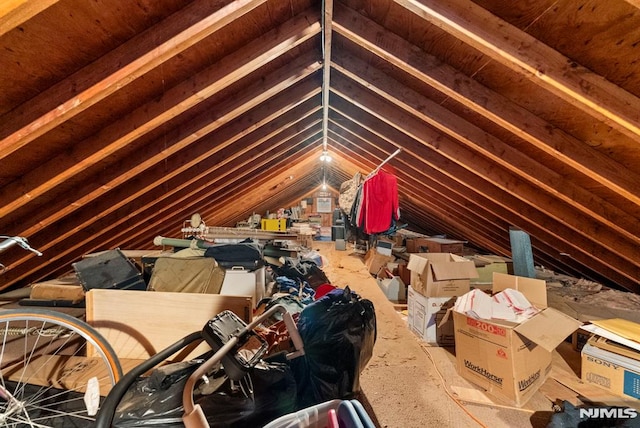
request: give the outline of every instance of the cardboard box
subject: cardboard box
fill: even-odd
[[[466,257],[473,261],[476,267],[478,277],[471,280],[471,285],[490,285],[493,280],[493,272],[509,274],[513,274],[513,263],[510,259],[501,257],[496,255],[474,255]]]
[[[405,240],[404,236],[398,233],[392,235],[394,246],[399,247],[400,247],[404,246],[405,242]]]
[[[411,281],[411,272],[408,268],[406,262],[403,261],[398,264],[398,274],[403,281],[406,285],[409,285]]]
[[[377,275],[381,268],[386,267],[387,264],[394,261],[394,257],[378,253],[375,249],[370,249],[365,255],[364,262],[367,267],[369,271],[372,275]]]
[[[551,368],[552,353],[554,349],[577,329],[582,323],[563,313],[547,306],[546,283],[542,280],[495,273],[493,280],[493,292],[497,293],[508,288],[515,289],[523,293],[536,308],[541,309],[539,313],[519,324],[494,319],[488,320],[472,318],[464,314],[452,311],[454,320],[457,370],[462,377],[479,386],[508,403],[519,407],[525,404],[545,381]]]
[[[407,267],[411,272],[411,279],[410,283],[415,291],[427,297],[450,297],[462,295],[469,291],[470,285],[470,278],[476,277],[477,275],[474,263],[460,256],[448,253],[415,253],[410,255],[409,262]]]
[[[420,338],[431,344],[442,346],[454,346],[454,328],[453,319],[450,318],[443,322],[442,321],[446,315],[447,309],[453,306],[456,297],[426,297],[418,293],[408,285],[407,296],[407,310],[408,314],[407,321],[409,329]]]
[[[464,243],[467,241],[454,240],[442,238],[426,238],[419,244],[426,246],[428,252],[437,253],[451,253],[455,254],[462,255]]]
[[[416,237],[412,238],[406,238],[405,243],[406,251],[409,253],[416,253],[427,252],[428,249],[426,241],[426,237]]]
[[[623,398],[630,400],[640,399],[640,352],[595,335],[587,341],[582,350],[582,369],[581,378],[584,382],[597,386]]]

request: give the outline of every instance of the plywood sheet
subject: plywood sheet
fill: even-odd
[[[224,310],[230,310],[247,322],[251,320],[252,313],[250,296],[224,296],[213,294],[158,292],[126,290],[105,290],[95,289],[88,292],[86,299],[87,322],[94,327],[104,336],[114,349],[119,358],[136,359],[146,359],[189,334],[201,330],[207,321]],[[173,355],[174,359],[185,359],[193,358],[210,349],[203,343],[186,355]]]

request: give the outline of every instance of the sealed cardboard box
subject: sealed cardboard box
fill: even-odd
[[[427,297],[448,297],[459,296],[469,291],[470,285],[470,278],[475,278],[477,275],[474,263],[460,256],[448,253],[415,253],[410,255],[409,261],[407,266],[411,273],[411,279],[410,283],[415,291]]]
[[[597,336],[590,338],[582,349],[582,364],[581,377],[584,382],[597,386],[623,398],[636,400],[640,398],[640,352],[636,350]]]
[[[547,306],[546,285],[544,280],[520,277],[495,272],[493,280],[493,293],[509,289],[519,290],[540,311],[530,318],[518,323],[495,319],[477,319],[462,313],[453,311],[457,368],[461,376],[508,403],[519,407],[525,404],[545,381],[550,371],[553,350],[583,323],[563,313]]]
[[[407,252],[409,253],[413,253],[420,252],[417,250],[415,238],[406,238],[405,241],[405,247]]]
[[[454,346],[454,328],[453,319],[450,318],[442,323],[448,309],[455,303],[455,297],[426,297],[418,293],[408,285],[407,296],[407,321],[409,329],[416,335],[430,344],[442,346]]]

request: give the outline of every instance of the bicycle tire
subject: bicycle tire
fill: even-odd
[[[104,397],[122,376],[122,369],[115,351],[99,332],[82,320],[58,311],[34,309],[0,309],[0,331],[3,335],[0,352],[0,427],[93,426],[97,410],[102,404]]]

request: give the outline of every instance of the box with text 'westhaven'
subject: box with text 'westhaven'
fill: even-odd
[[[524,321],[517,323],[499,319],[478,319],[463,313],[453,311],[457,370],[462,377],[483,388],[489,393],[508,403],[519,407],[525,404],[544,382],[549,374],[553,350],[583,323],[565,314],[547,306],[546,285],[545,281],[499,273],[494,273],[493,282],[493,294],[509,288],[520,291],[540,311]]]

